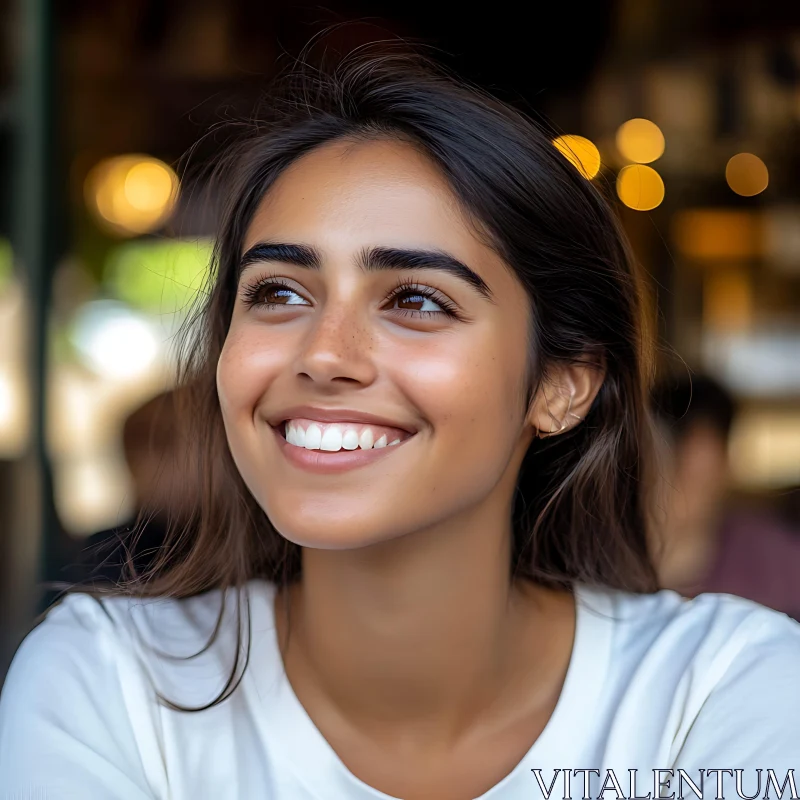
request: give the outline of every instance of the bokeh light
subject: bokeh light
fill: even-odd
[[[122,243],[110,251],[103,273],[103,281],[116,298],[138,309],[163,315],[189,310],[208,279],[212,255],[212,240],[188,240],[166,239],[162,240],[135,240]]]
[[[765,408],[743,408],[738,414],[731,433],[730,450],[732,476],[737,483],[750,489],[775,490],[800,484],[800,460],[796,457],[800,449],[800,416],[795,409]]]
[[[650,210],[657,207],[663,200],[665,192],[663,180],[656,170],[650,167],[639,164],[625,166],[618,175],[616,187],[619,198],[627,206],[632,209],[642,211]]]
[[[710,271],[705,278],[703,288],[703,322],[706,327],[719,330],[730,331],[746,329],[752,323],[754,303],[752,283],[745,269],[730,266],[726,269]]]
[[[84,191],[86,201],[104,227],[122,235],[134,235],[146,233],[157,229],[168,219],[174,208],[178,193],[179,183],[177,176],[167,164],[150,156],[133,154],[111,158],[101,162],[92,169],[86,179]]]
[[[29,413],[29,406],[26,389],[26,377],[22,364],[0,364],[0,458],[10,459],[19,457],[24,451],[28,441],[30,424]]]
[[[723,260],[752,258],[760,255],[763,248],[762,226],[758,216],[747,210],[720,208],[689,208],[676,213],[672,219],[672,234],[678,250],[683,255],[693,259],[706,260]]]
[[[87,304],[78,315],[72,335],[72,341],[83,362],[96,373],[109,379],[123,379],[136,378],[150,369],[159,357],[160,344],[153,328],[146,319],[123,304],[112,301],[102,300]]]
[[[8,420],[12,418],[14,407],[14,394],[11,381],[6,374],[0,372],[0,426],[7,424]]]
[[[569,134],[557,137],[553,142],[555,146],[580,173],[587,179],[593,179],[598,173],[601,166],[601,157],[598,149],[593,142],[586,138],[581,136]]]
[[[636,118],[627,121],[619,127],[616,136],[616,145],[621,155],[628,161],[644,164],[655,161],[663,155],[665,148],[665,141],[663,133],[657,125],[648,119]]]
[[[734,192],[742,196],[753,196],[762,192],[767,188],[769,181],[769,175],[767,167],[759,157],[750,153],[739,153],[731,158],[727,164],[725,174],[728,185]]]

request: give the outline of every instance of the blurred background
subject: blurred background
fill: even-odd
[[[659,564],[663,583],[690,594],[707,589],[737,592],[800,617],[800,505],[796,488],[800,483],[800,4],[792,0],[611,0],[523,5],[499,0],[489,5],[331,0],[324,5],[280,0],[0,0],[0,590],[0,677],[16,645],[47,600],[44,582],[70,580],[88,537],[124,524],[147,498],[148,450],[172,447],[162,411],[174,379],[174,336],[205,276],[216,212],[202,177],[228,139],[222,122],[252,115],[269,77],[291,61],[314,34],[342,22],[324,40],[335,52],[398,35],[435,48],[442,60],[526,110],[547,118],[560,134],[553,145],[612,197],[650,284],[650,321],[657,334],[659,387],[654,397],[663,448]],[[161,427],[152,423],[154,407],[161,408]]]

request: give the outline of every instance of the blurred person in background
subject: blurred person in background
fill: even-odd
[[[651,432],[645,376],[649,372],[637,270],[613,210],[600,192],[528,117],[417,58],[373,55],[363,48],[332,72],[297,74],[219,169],[229,182],[199,342],[187,352],[198,410],[187,418],[202,466],[197,528],[188,551],[152,578],[96,596],[73,592],[53,608],[19,648],[0,698],[0,784],[11,793],[130,800],[195,798],[525,800],[537,795],[535,773],[582,769],[596,797],[601,767],[646,768],[649,787],[663,768],[684,768],[695,782],[709,764],[753,770],[768,764],[781,780],[800,754],[800,624],[741,598],[708,594],[692,600],[658,589],[647,540]]]
[[[180,391],[172,390],[157,395],[132,412],[124,422],[122,440],[125,458],[131,477],[134,496],[134,513],[122,524],[90,536],[85,544],[75,578],[80,583],[118,583],[145,572],[154,566],[170,526],[184,527],[188,524],[197,505],[197,499],[187,462],[188,452],[181,434],[182,428],[179,417]]]
[[[798,618],[800,614],[800,536],[775,513],[739,507],[732,502],[728,454],[729,436],[736,417],[736,404],[733,397],[721,384],[707,376],[687,376],[664,379],[654,390],[653,406],[663,440],[659,499],[657,512],[656,559],[661,585],[691,596],[706,592],[730,593],[754,600]]]

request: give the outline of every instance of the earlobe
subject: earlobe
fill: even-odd
[[[583,417],[573,412],[572,407],[575,393],[572,391],[569,396],[567,408],[563,418],[559,421],[555,415],[550,410],[546,395],[543,395],[547,412],[553,424],[548,432],[544,432],[539,427],[536,434],[538,438],[545,438],[560,434],[569,428],[583,421]]]
[[[596,365],[582,363],[565,366],[554,372],[550,379],[543,382],[532,403],[528,419],[535,430],[537,438],[546,438],[560,434],[581,423],[588,412],[604,380],[604,371]]]

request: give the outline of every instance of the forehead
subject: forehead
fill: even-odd
[[[278,236],[312,243],[324,248],[358,240],[360,245],[408,246],[414,245],[453,249],[469,249],[483,246],[446,180],[435,165],[412,145],[400,141],[379,140],[375,141],[343,141],[327,144],[300,158],[282,173],[262,200],[250,224],[244,244],[246,249],[262,239]]]

